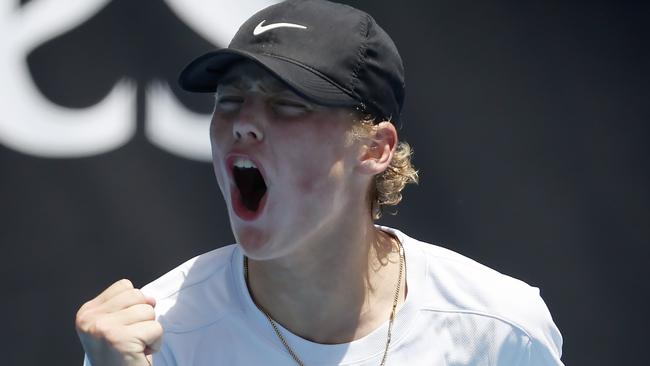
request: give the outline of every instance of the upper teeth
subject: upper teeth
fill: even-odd
[[[244,158],[236,158],[234,161],[233,165],[236,167],[241,168],[257,168],[257,167],[251,160]]]

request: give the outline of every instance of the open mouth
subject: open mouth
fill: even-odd
[[[237,188],[237,192],[233,192],[233,206],[240,217],[247,219],[251,219],[257,216],[257,214],[262,208],[267,190],[267,186],[262,174],[255,164],[251,160],[244,158],[235,158],[232,164],[232,171],[235,184]]]

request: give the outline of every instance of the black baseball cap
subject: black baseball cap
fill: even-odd
[[[242,25],[227,48],[210,52],[195,59],[180,72],[179,83],[184,90],[195,92],[215,92],[220,79],[233,64],[243,60],[250,60],[262,66],[298,94],[318,104],[329,106],[354,107],[371,114],[377,118],[398,123],[403,104],[405,87],[403,63],[394,42],[369,14],[349,6],[322,0],[288,0],[259,11]]]

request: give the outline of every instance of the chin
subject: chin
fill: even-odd
[[[233,232],[238,244],[241,246],[244,252],[249,258],[257,260],[268,259],[271,250],[269,236],[267,231],[261,228],[250,225],[244,225],[240,226],[233,226]]]

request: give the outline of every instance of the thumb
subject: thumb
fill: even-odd
[[[156,306],[156,299],[154,297],[147,295],[146,294],[145,299],[146,303],[154,307]]]

